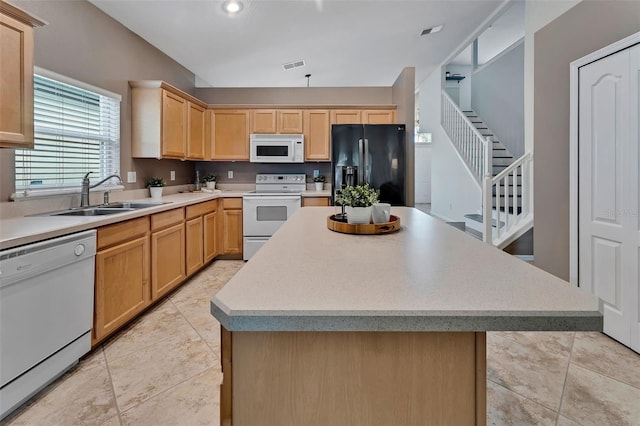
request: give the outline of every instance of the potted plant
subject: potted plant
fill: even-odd
[[[151,198],[158,199],[162,197],[163,188],[166,184],[162,177],[153,177],[147,180],[147,186],[150,190]]]
[[[371,221],[372,205],[378,201],[378,191],[366,184],[364,185],[348,186],[343,189],[337,200],[338,203],[345,206],[347,217],[347,222],[353,224],[369,224]]]
[[[203,182],[205,182],[208,189],[215,189],[217,177],[213,174],[209,173],[203,177]]]
[[[313,178],[315,185],[315,190],[317,191],[321,191],[323,190],[323,186],[325,181],[325,177],[323,175],[319,175],[319,176]]]

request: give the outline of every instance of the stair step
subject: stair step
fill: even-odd
[[[464,215],[464,217],[477,222],[482,223],[483,223],[483,216],[479,214],[466,214],[468,215]],[[495,219],[492,219],[492,227],[496,227],[497,223]],[[504,221],[500,221],[500,225],[501,227],[505,225]]]
[[[465,229],[465,233],[466,233],[477,239],[482,241],[483,240],[483,236],[482,232],[480,232],[472,228],[467,228]]]

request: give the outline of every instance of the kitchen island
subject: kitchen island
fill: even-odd
[[[481,242],[417,210],[394,206],[391,213],[400,217],[402,226],[398,233],[383,235],[351,235],[332,232],[326,228],[326,217],[336,211],[330,208],[301,208],[211,301],[211,313],[222,323],[222,364],[224,377],[221,394],[221,424],[246,425],[443,425],[484,425],[486,421],[486,331],[515,330],[527,331],[602,330],[602,318],[598,299],[545,272]]]

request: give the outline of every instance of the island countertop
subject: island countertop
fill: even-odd
[[[603,318],[598,298],[560,279],[480,241],[413,208],[393,207],[391,213],[400,217],[402,226],[400,232],[384,235],[352,235],[333,232],[326,227],[326,217],[335,212],[334,207],[300,208],[211,301],[211,312],[228,331],[482,331],[521,330],[525,331],[578,330],[601,331]]]

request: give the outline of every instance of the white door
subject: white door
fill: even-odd
[[[638,149],[638,80],[640,76],[640,47],[636,45],[580,68],[579,73],[579,238],[579,284],[602,299],[604,303],[604,333],[640,352],[639,299],[638,295],[640,256],[639,176],[638,171],[640,160]]]

